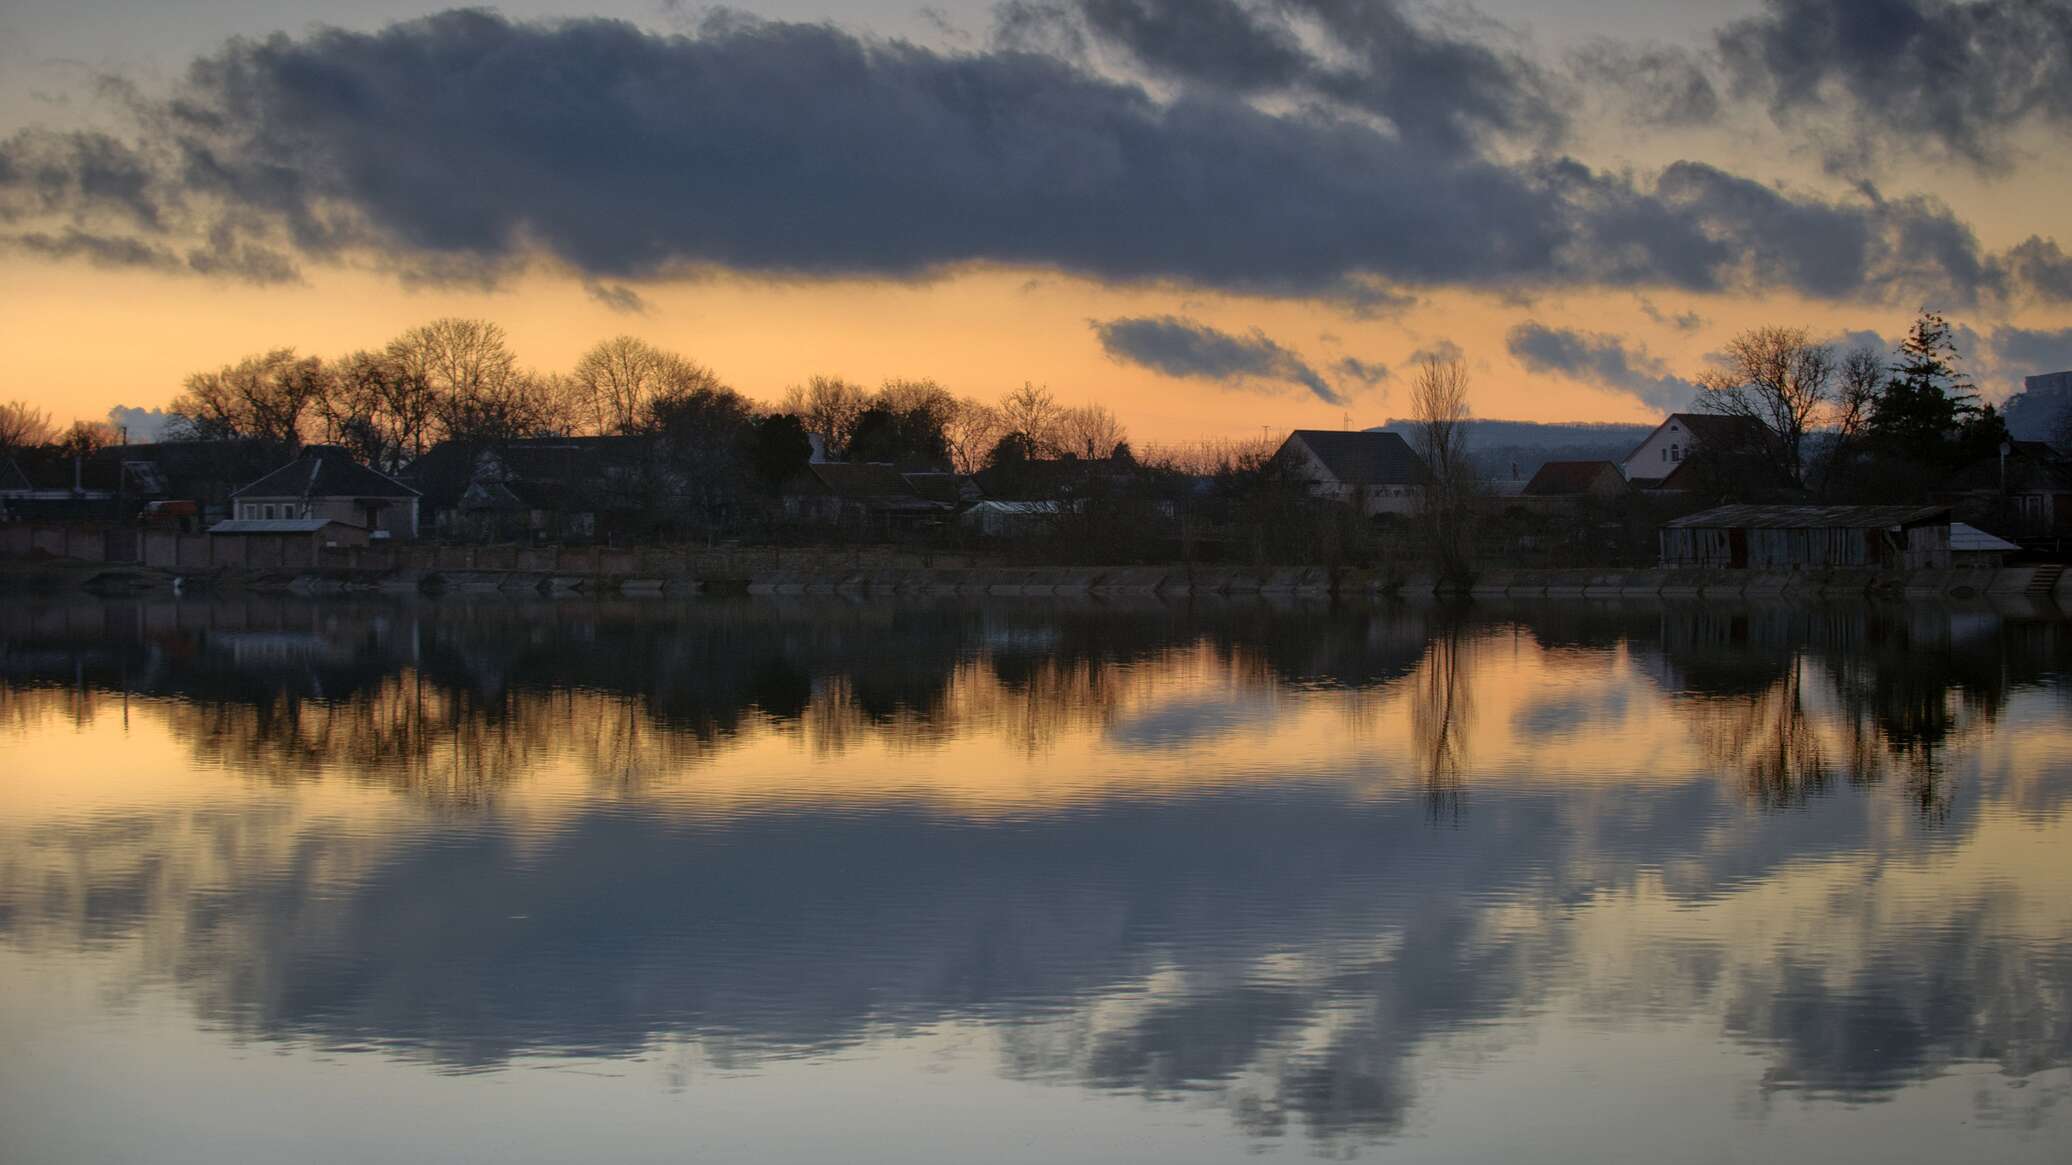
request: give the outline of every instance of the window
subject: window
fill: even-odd
[[[269,520],[274,519],[276,515],[275,506],[271,504],[266,504],[263,508],[263,517]]]
[[[1672,444],[1670,448],[1670,460],[1680,462],[1682,458],[1682,453],[1681,446],[1677,444]]]
[[[1668,450],[1664,448],[1659,450],[1660,458],[1665,464],[1668,460]]]
[[[246,519],[252,519],[257,517],[257,505],[247,503],[241,507],[242,512],[241,516]]]

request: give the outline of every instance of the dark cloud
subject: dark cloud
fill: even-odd
[[[133,96],[137,140],[30,130],[0,141],[0,216],[51,237],[67,226],[104,237],[216,239],[184,257],[190,268],[265,282],[294,278],[296,262],[362,263],[412,281],[489,283],[540,257],[598,284],[712,268],[797,277],[927,278],[973,263],[1049,268],[1107,282],[1161,282],[1329,301],[1365,314],[1400,309],[1424,286],[1474,287],[1512,293],[1578,284],[1925,300],[1958,306],[2072,283],[2056,244],[2040,239],[2002,257],[1984,253],[1967,227],[1936,202],[1863,193],[1840,200],[1776,189],[1699,163],[1676,163],[1653,179],[1596,171],[1570,159],[1500,160],[1477,144],[1486,134],[1532,132],[1544,93],[1511,54],[1407,19],[1398,5],[1296,0],[1270,7],[1225,3],[1201,26],[1224,38],[1261,28],[1265,45],[1154,45],[1144,37],[1179,10],[1149,0],[1021,6],[1035,26],[1062,17],[1150,55],[1146,70],[1188,72],[1171,101],[1053,54],[1016,50],[953,54],[860,38],[828,26],[709,18],[690,36],[659,36],[613,21],[516,22],[482,11],[454,11],[365,33],[336,29],[234,42],[198,61],[166,100]],[[1304,55],[1282,101],[1249,101],[1300,44],[1270,31],[1285,27],[1331,38],[1334,65]]]
[[[1117,318],[1092,323],[1104,350],[1114,359],[1143,366],[1171,377],[1205,379],[1227,384],[1293,383],[1301,386],[1326,403],[1343,404],[1345,398],[1306,362],[1256,329],[1248,336],[1239,336],[1177,316]]]
[[[2033,236],[2009,250],[2001,263],[2011,278],[2039,299],[2054,302],[2072,302],[2072,256],[2068,256],[2055,241]]]
[[[1624,117],[1643,125],[1672,128],[1709,124],[1721,114],[1721,98],[1702,57],[1686,48],[1660,45],[1635,45],[1603,39],[1576,51],[1571,58],[1571,69],[1590,87],[1611,94]]]
[[[1717,42],[1735,93],[1764,101],[1779,124],[1805,127],[1820,137],[1831,167],[1861,170],[1882,150],[1897,146],[1955,158],[1985,170],[2005,169],[2014,153],[2011,135],[2026,124],[2061,132],[2072,125],[2072,5],[2059,0],[1768,0],[1762,14],[1726,26]]]
[[[1507,336],[1508,351],[1530,371],[1555,373],[1634,396],[1650,406],[1665,412],[1687,407],[1698,388],[1693,382],[1668,374],[1665,364],[1640,345],[1629,346],[1621,337],[1552,327],[1530,320],[1511,329]]]
[[[1332,365],[1333,372],[1342,378],[1359,382],[1364,385],[1374,385],[1388,378],[1391,370],[1383,363],[1363,361],[1355,357],[1345,356]]]
[[[66,228],[56,233],[33,231],[0,237],[0,241],[15,249],[48,259],[80,260],[102,268],[142,268],[160,270],[178,270],[183,263],[171,250],[124,235],[105,235],[74,228]]]
[[[630,314],[645,314],[648,306],[644,298],[635,290],[622,284],[607,284],[588,280],[584,285],[584,292],[588,297],[615,312]]]
[[[1422,364],[1428,361],[1449,362],[1462,359],[1464,355],[1463,349],[1451,339],[1442,337],[1430,344],[1419,348],[1412,353],[1409,359],[1411,364]]]
[[[1994,328],[1990,336],[1990,345],[1994,361],[2016,377],[2072,369],[2072,327],[2048,330],[2003,326]]]
[[[1639,299],[1640,309],[1650,320],[1658,324],[1672,327],[1681,332],[1693,332],[1703,328],[1708,321],[1700,314],[1694,310],[1672,313],[1664,312],[1650,299],[1644,296]]]

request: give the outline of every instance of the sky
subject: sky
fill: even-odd
[[[564,370],[596,340],[629,332],[708,365],[732,386],[767,402],[810,376],[927,377],[982,400],[1034,381],[1068,404],[1105,403],[1141,443],[1255,436],[1263,429],[1373,425],[1406,412],[1407,383],[1425,355],[1461,355],[1477,415],[1534,420],[1643,421],[1685,404],[1714,353],[1743,328],[1786,323],[1838,342],[1890,346],[1924,307],[1956,322],[1961,356],[1988,398],[2003,398],[2027,375],[2072,365],[2072,0],[1763,0],[1677,5],[1624,0],[1415,4],[1386,0],[1018,0],[1011,2],[518,3],[474,10],[391,2],[19,0],[0,10],[0,399],[24,399],[66,420],[165,406],[187,375],[278,346],[335,358],[445,314],[497,321],[527,365]]]

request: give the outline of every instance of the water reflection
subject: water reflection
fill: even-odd
[[[1345,1144],[1402,1133],[1433,1087],[1435,1062],[1487,1063],[1535,1043],[1555,1018],[1593,1032],[1674,1027],[1757,1056],[1760,1091],[1872,1101],[1969,1065],[2046,1087],[1978,1100],[2046,1123],[2072,1057],[2072,906],[2064,897],[2072,737],[2066,730],[2067,623],[1933,608],[1546,607],[1487,610],[721,604],[337,603],[241,602],[17,605],[0,614],[0,744],[23,777],[0,805],[0,943],[52,966],[81,951],[117,959],[117,984],[171,983],[202,1025],[240,1037],[486,1072],[531,1055],[626,1057],[684,1038],[709,1062],[749,1073],[842,1050],[866,1055],[948,1023],[989,1031],[997,1075],[1103,1092],[1212,1098],[1243,1137]],[[64,729],[90,749],[164,742],[169,773],[67,785],[40,744]]]

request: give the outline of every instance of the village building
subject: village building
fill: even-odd
[[[1630,493],[1630,486],[1617,464],[1608,460],[1546,461],[1525,484],[1519,496],[1544,501],[1611,500]]]
[[[1935,493],[1936,501],[1952,506],[1963,520],[2017,541],[2061,542],[2072,538],[2072,464],[2047,443],[2037,441],[2008,441],[1999,456],[1974,463],[1949,477]]]
[[[233,493],[234,522],[274,521],[284,519],[325,520],[363,531],[372,539],[414,539],[418,536],[419,494],[416,489],[355,461],[345,450],[334,446],[311,446],[296,460]],[[245,532],[244,528],[218,523],[210,527],[211,534]]]
[[[1656,488],[1702,450],[1717,457],[1755,453],[1763,449],[1768,430],[1758,421],[1750,417],[1681,412],[1668,415],[1628,456],[1621,467],[1624,476],[1638,488]]]
[[[489,444],[443,442],[412,463],[407,473],[413,486],[422,492],[426,524],[443,537],[472,541],[589,541],[638,523],[642,516],[664,508],[682,492],[682,479],[659,462],[648,439],[631,436],[514,438]]]
[[[1294,480],[1308,482],[1313,495],[1349,504],[1365,515],[1414,513],[1431,476],[1427,466],[1400,434],[1384,431],[1294,430],[1275,453],[1272,461]]]
[[[1937,569],[1951,567],[1951,510],[1941,506],[1810,506],[1741,504],[1718,507],[1667,522],[1659,530],[1660,562],[1665,567],[1791,571],[1846,568]]]
[[[865,531],[890,532],[937,524],[955,511],[954,502],[922,496],[921,488],[889,463],[810,462],[783,487],[782,502],[785,517],[791,521]],[[930,481],[924,487],[941,493],[940,483]]]
[[[1996,568],[2006,564],[2009,556],[2019,553],[2021,548],[2013,543],[1963,522],[1953,522],[1950,529],[1950,545],[1952,565],[1958,567],[1977,567]]]

